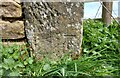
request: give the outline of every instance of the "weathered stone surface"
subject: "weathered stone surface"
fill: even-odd
[[[19,1],[15,0],[2,0],[2,2],[0,4],[0,16],[7,17],[21,17],[22,13],[22,9],[20,3],[19,5],[20,1],[18,0]]]
[[[1,0],[1,2],[13,2],[20,3],[22,1],[20,0]]]
[[[78,2],[58,2],[53,2],[49,3],[45,2],[29,3],[25,2],[24,5],[24,9],[25,7],[24,13],[26,17],[25,18],[25,29],[27,37],[29,43],[33,49],[34,53],[36,56],[36,58],[41,59],[46,56],[49,58],[53,59],[60,58],[65,54],[69,52],[74,52],[78,54],[80,54],[80,52],[82,41],[82,31],[83,31],[82,27],[82,23],[81,19],[83,16],[83,7],[82,3]]]
[[[17,21],[10,23],[12,22],[6,21],[0,21],[0,30],[2,30],[2,34],[1,32],[0,35],[2,38],[3,39],[15,39],[24,38],[25,37],[24,32],[24,26],[23,21]]]
[[[17,45],[26,45],[26,43],[24,42],[2,42],[2,45],[8,46]]]

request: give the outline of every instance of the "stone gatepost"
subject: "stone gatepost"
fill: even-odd
[[[45,57],[52,59],[60,58],[64,56],[64,54],[68,54],[72,52],[74,53],[72,54],[80,54],[81,50],[82,38],[83,28],[81,19],[83,16],[83,7],[84,7],[82,2],[24,2],[23,7],[23,9],[25,17],[25,28],[26,36],[31,47],[33,51],[32,51],[34,55],[35,55],[37,59],[41,59]]]

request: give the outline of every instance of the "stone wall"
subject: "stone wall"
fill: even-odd
[[[25,37],[24,32],[24,26],[22,14],[22,9],[21,5],[20,0],[2,0],[0,3],[0,18],[1,16],[0,21],[0,27],[1,33],[0,31],[0,36],[4,42],[4,40],[6,40],[10,41],[9,40],[23,39]]]
[[[63,56],[69,52],[78,54],[78,56],[81,52],[82,37],[83,29],[81,18],[83,17],[83,3],[79,2],[66,2],[64,3],[60,2],[52,3],[39,2],[35,3],[31,2],[25,2],[22,7],[20,1],[21,0],[2,0],[2,2],[0,4],[0,28],[1,32],[0,33],[0,37],[1,37],[3,41],[10,41],[14,42],[14,40],[19,40],[21,41],[27,38],[27,41],[32,49],[33,54],[37,59],[41,59],[45,57],[49,57],[51,59],[55,59],[63,57]],[[23,20],[22,12],[25,16],[24,21]],[[26,33],[26,38],[25,35],[25,31]],[[22,10],[23,8],[23,12]],[[25,27],[24,25],[25,23]]]

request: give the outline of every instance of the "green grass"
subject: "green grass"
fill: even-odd
[[[0,53],[2,53],[2,62],[0,65],[0,74],[3,76],[44,76],[49,76],[53,75],[62,76],[119,76],[120,72],[120,62],[119,64],[120,59],[120,55],[118,41],[118,36],[119,38],[118,31],[119,25],[114,22],[108,27],[105,26],[102,22],[98,21],[90,20],[85,20],[84,23],[83,46],[82,44],[83,50],[83,56],[79,57],[78,60],[72,60],[70,57],[66,56],[63,58],[57,61],[53,61],[49,60],[46,58],[44,60],[38,61],[35,60],[34,57],[29,57],[27,53],[27,48],[23,48],[26,46],[17,46],[19,45],[7,46],[7,47],[0,45]]]

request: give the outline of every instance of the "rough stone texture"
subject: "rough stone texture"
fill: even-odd
[[[22,10],[20,0],[0,0],[0,40],[2,37],[2,44],[6,46],[8,45],[9,46],[14,44],[21,45],[25,45],[25,40],[24,36],[25,38],[24,31],[24,26],[23,21],[19,21],[22,20],[21,14],[22,16]]]
[[[1,2],[13,2],[20,3],[22,1],[20,0],[1,0]]]
[[[57,2],[53,2],[46,3],[48,2],[42,2],[32,3],[25,2],[23,8],[24,8],[25,20],[25,29],[28,41],[28,42],[31,46],[37,59],[41,59],[46,56],[50,58],[51,59],[61,58],[63,55],[69,52],[73,52],[79,54],[80,54],[81,47],[82,41],[82,31],[83,31],[82,27],[82,23],[81,19],[83,16],[83,7],[82,3],[78,2]]]
[[[17,21],[10,23],[12,22],[6,21],[0,21],[0,30],[2,30],[2,34],[1,32],[0,35],[2,38],[3,39],[15,39],[24,38],[25,37],[24,32],[24,26],[23,21]]]
[[[0,16],[7,17],[21,17],[22,13],[21,5],[20,4],[20,0],[2,0],[0,3]]]
[[[17,45],[26,45],[26,43],[24,42],[2,42],[2,45],[8,46]]]

